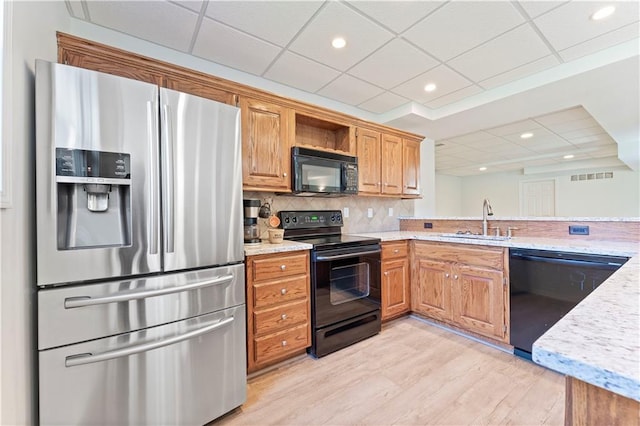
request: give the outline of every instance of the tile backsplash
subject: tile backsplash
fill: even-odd
[[[414,201],[391,198],[356,196],[334,197],[300,197],[261,192],[251,192],[245,191],[242,199],[258,199],[263,203],[270,202],[272,214],[282,210],[339,210],[344,211],[345,207],[349,209],[349,217],[344,217],[344,226],[342,232],[347,233],[386,231],[400,230],[398,217],[411,217],[414,213]],[[261,238],[267,238],[267,226],[266,219],[258,218]],[[367,217],[368,209],[372,209],[372,218]],[[389,216],[389,209],[393,209],[392,216]]]

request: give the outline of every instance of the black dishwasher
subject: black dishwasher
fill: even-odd
[[[531,359],[532,344],[552,326],[626,262],[629,258],[623,257],[524,249],[510,249],[510,309],[511,343],[514,347],[514,354]]]

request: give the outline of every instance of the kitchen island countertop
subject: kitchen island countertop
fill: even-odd
[[[379,238],[384,242],[408,239],[479,245],[484,245],[624,256],[632,258],[535,342],[533,346],[533,360],[539,364],[561,373],[640,402],[640,260],[638,243],[602,241],[583,241],[526,237],[517,237],[507,240],[477,240],[442,236],[437,233],[402,231],[390,231],[359,234]]]

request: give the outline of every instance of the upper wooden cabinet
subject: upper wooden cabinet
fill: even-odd
[[[381,136],[379,132],[374,131],[362,128],[358,128],[356,136],[356,146],[358,161],[358,190],[360,193],[373,194],[379,194],[381,183]]]
[[[282,106],[248,98],[240,98],[239,104],[241,109],[242,121],[243,180],[243,190],[269,190],[286,192],[291,190],[291,182],[290,171],[291,167],[290,152],[291,143],[290,124],[292,117],[292,110]]]
[[[157,84],[157,85],[230,104],[240,106],[242,110],[243,152],[243,190],[291,192],[290,150],[292,146],[301,146],[355,156],[359,158],[359,194],[411,198],[419,197],[419,152],[420,136],[362,120],[342,113],[280,96],[255,88],[169,63],[62,33],[58,33],[58,62]]]
[[[420,195],[419,180],[420,156],[420,140],[404,139],[399,136],[385,133],[362,127],[357,129],[356,136],[356,149],[359,166],[359,194],[399,196],[411,198]]]
[[[403,139],[402,181],[403,187],[401,192],[405,195],[411,195],[420,196],[420,140],[415,140]]]

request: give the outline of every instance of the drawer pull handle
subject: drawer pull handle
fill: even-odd
[[[284,339],[281,343],[282,347],[288,346],[287,345],[287,341],[285,340]]]
[[[287,291],[287,290],[286,288],[282,288],[281,291],[281,295],[286,295]]]
[[[282,320],[286,320],[287,319],[287,315],[286,314],[282,314],[281,317]]]
[[[280,266],[281,271],[285,271],[286,267],[287,266],[283,264],[283,265]]]
[[[393,252],[395,254],[399,253],[399,249],[394,249]]]
[[[449,273],[445,273],[445,278],[449,278],[450,274],[449,276]]]
[[[454,275],[454,279],[458,280],[456,279],[458,279],[458,275]]]

